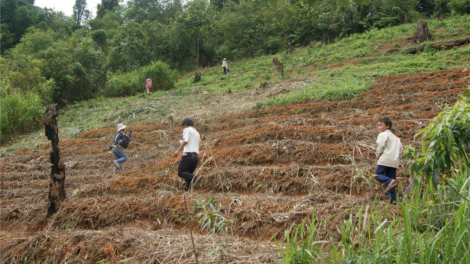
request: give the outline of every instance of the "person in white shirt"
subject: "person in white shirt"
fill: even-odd
[[[228,65],[225,57],[223,60],[222,66],[221,66],[224,70],[224,74],[226,74],[230,72],[229,67],[228,69]]]
[[[387,195],[392,204],[396,204],[396,192],[395,190],[397,186],[396,177],[397,168],[399,167],[399,156],[402,150],[402,145],[400,139],[393,134],[391,130],[392,124],[391,120],[387,118],[380,118],[377,123],[377,129],[379,133],[376,141],[377,145],[376,156],[379,157],[375,173],[375,179],[386,186],[385,194]]]
[[[200,139],[200,135],[193,126],[193,122],[190,118],[185,118],[182,123],[183,131],[183,139],[179,148],[173,153],[176,158],[183,149],[183,156],[179,163],[178,168],[178,176],[184,179],[186,183],[185,191],[190,190],[191,186],[197,181],[198,177],[193,174],[198,164],[199,147]]]

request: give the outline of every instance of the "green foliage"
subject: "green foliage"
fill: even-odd
[[[411,161],[410,170],[412,178],[419,178],[426,177],[427,181],[433,183],[436,187],[440,176],[447,178],[453,178],[462,174],[456,173],[455,169],[458,164],[465,164],[470,167],[470,162],[468,150],[470,143],[470,97],[462,97],[462,100],[456,102],[452,107],[446,106],[442,112],[432,120],[429,126],[418,133],[415,137],[422,135],[422,145],[421,149],[416,150],[410,146],[406,148],[404,157]]]
[[[119,0],[102,0],[101,3],[102,4],[98,4],[97,9],[97,18],[101,18],[105,15],[106,11],[114,11],[114,10],[119,4]]]
[[[435,0],[436,6],[434,10],[434,16],[438,18],[442,19],[450,15],[451,13],[451,9],[449,5],[450,1],[451,0]]]
[[[55,26],[54,24],[63,23],[60,27],[67,26],[66,18],[57,13],[47,9],[42,9],[33,5],[34,1],[9,0],[5,1],[1,1],[0,4],[1,35],[1,49],[2,55],[9,49],[15,46],[30,27],[34,26],[46,30]]]
[[[119,74],[119,73],[110,75],[105,87],[104,93],[108,96],[127,96],[136,94],[144,91],[145,84],[145,80],[147,76],[151,78],[153,82],[153,90],[169,90],[173,88],[175,83],[178,79],[179,73],[175,70],[171,70],[168,64],[160,61],[156,61],[149,65],[128,73]]]
[[[233,230],[228,225],[234,221],[234,219],[228,219],[221,213],[218,210],[215,203],[215,197],[208,199],[198,199],[193,207],[194,210],[198,210],[200,211],[197,215],[198,221],[201,226],[201,232],[205,230],[209,230],[210,232],[208,236],[213,238],[218,237],[217,241],[213,240],[213,249],[208,255],[214,255],[221,254],[222,257],[227,255],[226,247],[227,245],[226,236]],[[223,240],[216,234],[221,233],[223,237]]]
[[[100,46],[104,46],[106,44],[107,40],[107,36],[105,32],[106,31],[100,30],[95,30],[97,31],[93,31],[91,36],[92,36],[93,41],[99,45]]]
[[[435,263],[468,263],[470,259],[468,251],[468,237],[470,233],[470,208],[467,200],[450,197],[448,189],[440,188],[437,196],[442,197],[436,204],[420,197],[426,197],[432,193],[425,191],[414,196],[405,198],[405,203],[399,205],[400,216],[396,218],[389,214],[389,207],[381,208],[380,203],[375,201],[370,205],[362,205],[356,213],[352,212],[340,221],[339,228],[341,238],[337,242],[330,233],[329,239],[317,236],[317,231],[327,224],[328,220],[318,225],[312,215],[311,224],[306,229],[305,220],[299,227],[294,227],[292,232],[286,232],[287,241],[284,250],[278,242],[279,249],[284,263],[418,263],[422,264]],[[461,172],[466,180],[458,185],[463,191],[462,196],[468,195],[468,183],[470,176],[468,168]]]
[[[10,30],[9,26],[5,23],[0,25],[0,33],[1,31],[0,37],[1,49],[1,53],[5,52],[4,51],[9,49],[13,47],[16,41],[15,36]]]
[[[419,0],[417,6],[416,5],[416,10],[421,13],[426,17],[430,17],[433,15],[434,9],[436,5],[435,0]]]
[[[470,14],[470,0],[451,0],[450,2],[450,6],[454,12],[461,15]]]
[[[328,70],[329,74],[322,74],[322,76],[318,78],[316,82],[307,87],[293,91],[290,93],[271,100],[266,103],[258,106],[263,108],[271,106],[284,105],[290,104],[301,101],[322,99],[331,100],[346,100],[354,98],[362,92],[370,88],[370,82],[365,80],[365,76],[348,73],[348,70],[335,78],[331,78],[331,76],[337,74],[340,70]]]
[[[145,35],[140,25],[133,21],[130,21],[121,27],[117,35],[113,38],[112,43],[113,48],[110,50],[110,54],[108,58],[108,67],[114,71],[121,71],[128,72],[139,68],[150,62],[146,50]]]
[[[36,93],[29,91],[20,91],[2,86],[0,93],[0,111],[1,137],[2,141],[12,136],[33,131],[37,129],[41,126],[41,118],[45,111],[42,98]]]
[[[182,11],[181,1],[177,0],[176,1],[168,0],[157,1],[151,0],[132,0],[127,2],[127,9],[125,13],[125,17],[130,20],[133,20],[139,23],[143,23],[145,20],[152,21],[156,21],[167,24],[173,19],[174,19],[178,12]]]
[[[321,241],[319,236],[317,234],[317,228],[320,228],[326,224],[334,215],[330,216],[323,222],[316,226],[316,221],[314,211],[312,213],[310,226],[306,227],[306,219],[298,226],[293,226],[293,230],[291,232],[287,231],[285,233],[286,239],[285,250],[281,245],[274,237],[282,258],[282,263],[312,263],[313,260],[321,259],[322,257],[324,244],[330,241]]]

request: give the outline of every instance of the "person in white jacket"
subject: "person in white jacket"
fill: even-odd
[[[228,69],[228,65],[225,57],[223,60],[222,66],[221,66],[224,70],[224,74],[226,74],[230,72],[229,67]]]
[[[399,166],[399,156],[403,148],[400,139],[392,133],[391,129],[392,127],[392,123],[390,119],[386,118],[380,118],[377,123],[377,129],[379,133],[376,141],[377,145],[376,156],[379,157],[375,173],[375,179],[386,186],[385,194],[387,195],[392,204],[396,204],[396,190],[397,185],[396,178],[396,173]]]

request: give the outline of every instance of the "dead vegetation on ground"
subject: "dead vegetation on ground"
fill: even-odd
[[[225,115],[223,110],[228,95],[210,95],[212,101],[219,101],[218,105],[210,103],[195,111],[196,127],[206,139],[202,142],[198,174],[202,176],[201,188],[189,194],[191,215],[198,213],[191,209],[195,199],[215,197],[218,211],[234,221],[229,225],[234,235],[228,248],[227,263],[270,263],[279,258],[273,239],[284,240],[285,231],[311,217],[313,209],[319,221],[335,215],[320,231],[323,236],[338,236],[337,225],[343,217],[380,197],[383,189],[370,178],[375,166],[374,144],[376,136],[375,121],[385,115],[394,121],[395,134],[406,144],[417,145],[413,135],[440,111],[440,105],[453,103],[469,84],[467,73],[457,69],[427,74],[416,74],[379,77],[372,89],[349,101],[317,101],[294,105],[259,110],[243,111],[234,110]],[[191,221],[201,263],[217,263],[219,256],[208,256],[213,244],[206,232],[200,233],[201,226],[192,218],[185,215],[183,199],[183,181],[176,176],[178,159],[171,156],[183,131],[177,126],[171,129],[164,123],[133,125],[134,139],[126,152],[129,158],[121,172],[113,174],[111,161],[113,157],[108,148],[115,127],[84,132],[72,140],[61,141],[60,146],[66,169],[66,200],[56,215],[46,221],[50,144],[1,158],[0,235],[2,263],[18,263],[26,261],[60,263],[94,263],[107,261],[113,263],[195,263],[187,230]],[[368,174],[363,177],[352,174],[352,161]],[[406,187],[407,179],[399,168],[400,191]],[[246,96],[253,90],[233,93],[234,98]],[[306,78],[289,82],[309,82]],[[391,209],[392,217],[398,213]]]

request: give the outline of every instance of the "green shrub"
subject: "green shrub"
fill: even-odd
[[[111,74],[106,83],[105,91],[106,96],[128,96],[137,94],[137,93],[145,91],[145,80],[147,76],[151,78],[153,82],[152,90],[169,90],[173,88],[175,83],[178,79],[179,74],[177,70],[170,69],[169,65],[160,61],[156,61],[151,64],[128,73],[118,74]]]
[[[462,15],[466,14],[470,14],[470,0],[451,0],[450,5],[452,9],[452,11],[456,12],[458,14]]]
[[[2,141],[9,138],[14,135],[30,132],[41,127],[41,118],[45,111],[42,98],[36,93],[28,91],[26,92],[21,92],[17,90],[11,90],[8,94],[4,94],[3,91],[0,100],[0,117],[1,135]]]

